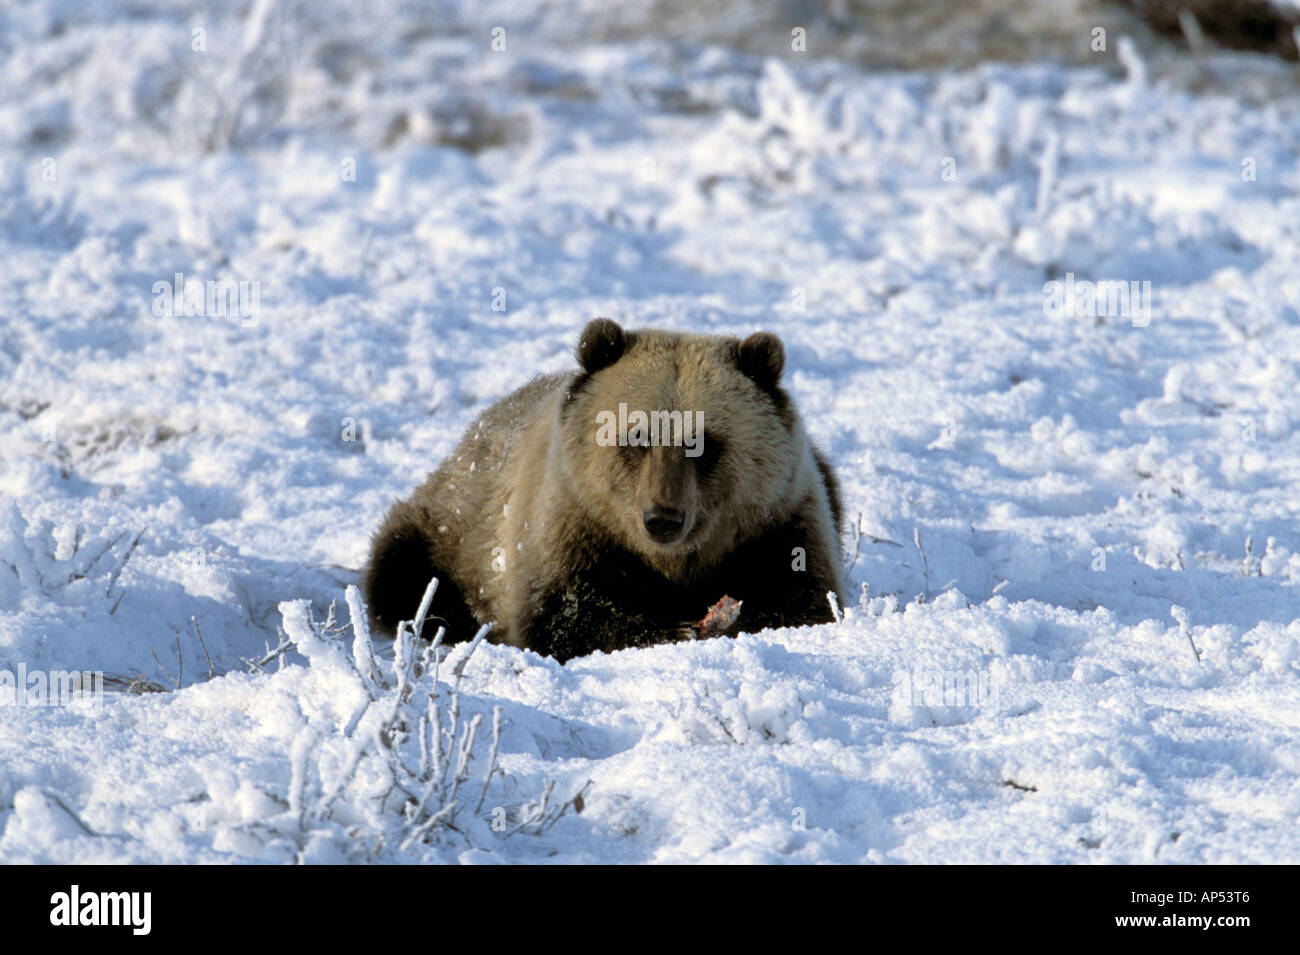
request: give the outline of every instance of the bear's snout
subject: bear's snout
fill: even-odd
[[[639,521],[646,540],[662,546],[676,546],[690,536],[696,525],[697,509],[697,489],[695,469],[677,446],[661,446],[650,447],[642,459],[635,498],[636,507],[629,516]]]
[[[680,509],[655,505],[644,510],[642,516],[644,528],[651,539],[661,544],[670,544],[682,536],[686,521],[686,514]]]

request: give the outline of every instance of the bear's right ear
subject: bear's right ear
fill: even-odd
[[[784,368],[785,360],[784,346],[776,335],[766,332],[759,332],[751,335],[738,345],[737,364],[742,373],[749,377],[765,391],[771,392],[777,388]]]
[[[621,357],[626,347],[626,336],[624,330],[615,322],[607,318],[597,318],[587,324],[580,336],[576,351],[576,356],[579,364],[586,373],[591,374],[611,365]]]

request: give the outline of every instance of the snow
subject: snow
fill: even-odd
[[[200,23],[172,5],[41,2],[0,10],[0,253],[0,672],[104,671],[103,701],[7,707],[0,675],[0,862],[1300,862],[1300,375],[1300,95],[1246,102],[1259,62],[1223,57],[1215,68],[1241,81],[1196,89],[1134,74],[1109,53],[1093,67],[988,64],[971,70],[875,73],[812,54],[769,60],[717,46],[649,41],[565,44],[580,5],[369,4],[362,15],[324,4]],[[399,668],[391,648],[312,629],[333,600],[345,626],[370,535],[393,500],[410,492],[486,405],[538,374],[568,369],[578,330],[597,314],[628,324],[735,334],[772,329],[788,347],[787,383],[845,484],[849,600],[839,623],[595,656],[566,664],[486,642],[468,659],[460,688],[466,714],[483,718],[470,770],[482,786],[493,707],[502,708],[501,761],[480,814],[403,849],[400,805],[372,735],[391,701],[368,668]],[[1047,282],[1150,282],[1150,313],[1048,315]],[[509,837],[490,825],[494,807],[521,813],[551,779],[559,803],[590,781],[581,810]],[[187,282],[258,282],[252,314],[185,314]],[[248,671],[288,631],[300,649]],[[490,49],[495,24],[507,24],[507,51]],[[312,810],[343,779],[328,815]]]

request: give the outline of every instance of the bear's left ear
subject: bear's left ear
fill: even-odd
[[[576,350],[576,357],[581,368],[590,375],[618,361],[626,347],[626,336],[623,329],[615,322],[607,318],[597,318],[587,324],[580,336]]]
[[[776,335],[766,332],[759,332],[750,336],[740,343],[737,362],[740,371],[766,391],[773,391],[779,383],[784,368],[785,358],[783,345]]]

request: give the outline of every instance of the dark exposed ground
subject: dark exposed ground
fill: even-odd
[[[626,42],[654,35],[689,42],[713,43],[792,60],[802,55],[792,48],[791,30],[800,25],[806,32],[806,53],[845,60],[872,69],[964,68],[991,61],[1018,63],[1037,61],[1118,69],[1113,52],[1120,36],[1132,38],[1151,75],[1194,90],[1217,86],[1223,82],[1205,56],[1228,49],[1260,54],[1258,98],[1295,85],[1297,73],[1278,61],[1296,61],[1295,29],[1300,23],[1300,9],[1258,0],[980,0],[968,3],[924,2],[913,0],[718,0],[705,4],[663,0],[649,5],[633,4],[602,11],[574,33],[584,41]],[[1189,10],[1204,41],[1204,46],[1193,49],[1178,15]],[[1096,28],[1105,30],[1105,50],[1094,49]],[[1241,82],[1235,70],[1232,82]]]

